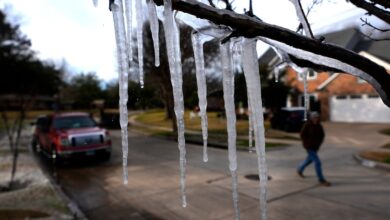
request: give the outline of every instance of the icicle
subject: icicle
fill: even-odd
[[[301,76],[303,77],[304,93],[304,121],[307,121],[307,116],[309,107],[308,92],[307,74],[307,71],[303,71]]]
[[[274,69],[274,80],[277,84],[279,81],[279,74],[280,70],[278,66],[277,65]]]
[[[128,123],[128,113],[127,109],[128,93],[128,60],[126,52],[126,38],[122,0],[115,0],[110,6],[112,11],[115,31],[115,35],[117,47],[117,52],[119,79],[119,94],[120,98],[119,102],[120,118],[120,122],[122,138],[123,164],[123,178],[124,184],[128,184],[128,172],[127,168],[128,150],[128,133],[127,129]]]
[[[229,167],[232,177],[233,203],[235,211],[235,219],[238,220],[240,217],[238,202],[237,176],[237,165],[236,142],[236,116],[234,100],[234,82],[233,63],[231,46],[230,41],[221,45],[220,48],[222,61],[223,75],[223,87],[225,111],[227,120],[228,145],[229,163]]]
[[[96,7],[98,6],[98,0],[93,0],[93,4],[95,8]]]
[[[135,3],[136,11],[137,31],[137,38],[138,54],[139,74],[139,80],[141,88],[145,87],[144,86],[144,70],[143,51],[143,15],[142,4],[142,0],[136,0]]]
[[[157,68],[160,64],[160,60],[159,43],[159,26],[157,14],[156,10],[156,6],[153,0],[148,0],[147,4],[148,6],[149,19],[150,23],[150,27],[152,35],[154,49],[155,59],[155,65]]]
[[[132,12],[133,14],[132,7],[132,0],[125,0],[125,5],[126,23],[127,42],[127,50],[129,61],[130,63],[133,59],[132,42]]]
[[[185,207],[187,206],[185,190],[186,162],[186,153],[184,133],[184,107],[182,85],[182,76],[181,57],[179,37],[179,32],[177,28],[173,17],[172,6],[172,0],[164,0],[164,29],[167,49],[167,53],[171,78],[171,82],[173,89],[174,105],[174,109],[177,121],[178,133],[178,146],[180,153],[180,182],[181,186],[182,206]]]
[[[250,111],[252,112],[255,135],[255,140],[256,150],[258,161],[258,169],[260,181],[260,198],[259,196],[260,204],[260,212],[262,220],[267,220],[267,182],[268,178],[267,171],[267,167],[265,155],[265,143],[264,126],[263,109],[261,97],[261,86],[256,49],[256,40],[252,39],[245,39],[243,46],[243,52],[242,59],[245,77],[251,105]]]
[[[253,131],[254,133],[253,124],[253,115],[251,109],[251,103],[249,97],[249,92],[247,92],[248,111],[248,116],[249,126],[249,130],[248,128],[249,133],[248,137],[249,143],[248,150],[249,148],[249,153],[253,153]]]
[[[198,92],[199,106],[201,119],[201,123],[203,140],[203,161],[206,162],[208,161],[207,146],[208,132],[207,128],[208,128],[207,107],[207,96],[206,98],[207,92],[206,83],[205,68],[203,48],[203,43],[204,43],[197,32],[193,32],[191,38],[192,36],[192,45],[194,53],[195,62],[196,70],[196,75]]]

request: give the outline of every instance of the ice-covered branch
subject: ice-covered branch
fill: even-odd
[[[188,13],[200,18],[206,19],[217,24],[229,26],[242,36],[249,38],[261,36],[267,38],[289,45],[297,49],[319,55],[328,58],[339,61],[366,73],[374,83],[373,85],[380,95],[385,104],[390,106],[390,76],[384,68],[368,59],[341,47],[305,37],[285,28],[269,24],[256,18],[226,10],[217,9],[210,6],[194,0],[173,0],[173,9]],[[338,68],[330,63],[324,63],[320,60],[310,60],[317,64],[327,66],[333,68]],[[162,5],[163,0],[154,0],[157,5]]]
[[[306,35],[307,36],[313,39],[314,39],[314,35],[313,34],[309,23],[305,14],[303,10],[302,5],[300,0],[290,0],[290,2],[292,2],[294,6],[298,17],[300,22],[302,25]]]
[[[390,24],[390,12],[380,8],[375,5],[375,2],[374,4],[366,1],[367,0],[349,0],[350,2],[356,6],[365,10],[370,14],[375,15],[375,16],[389,24]],[[389,6],[389,3],[383,2],[384,4],[382,5],[381,2],[383,1],[377,1],[377,3],[384,7],[387,6]]]
[[[386,0],[371,0],[371,2],[372,2],[379,5],[383,6],[385,8],[390,8],[390,1]]]

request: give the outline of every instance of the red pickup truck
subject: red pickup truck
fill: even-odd
[[[70,113],[56,113],[45,116],[38,117],[35,123],[36,126],[33,133],[32,144],[33,149],[41,152],[47,155],[56,162],[58,162],[62,159],[68,158],[76,155],[87,156],[100,156],[104,160],[109,160],[111,153],[111,139],[108,131],[99,127],[93,119],[88,113],[76,112]]]

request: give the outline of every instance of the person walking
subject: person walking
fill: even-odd
[[[309,120],[305,123],[300,133],[300,136],[302,140],[303,146],[307,152],[307,157],[298,167],[297,172],[300,177],[304,178],[303,172],[305,168],[313,162],[314,162],[315,170],[320,184],[324,186],[329,186],[332,184],[326,180],[322,172],[321,161],[317,154],[320,147],[324,139],[325,135],[324,130],[320,122],[320,116],[318,112],[311,112]]]

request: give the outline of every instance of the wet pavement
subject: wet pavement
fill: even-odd
[[[131,132],[129,136],[129,184],[125,186],[122,182],[120,131],[113,131],[113,153],[111,161],[103,163],[96,161],[81,161],[63,165],[56,170],[57,181],[61,184],[65,192],[75,201],[88,217],[93,220],[105,219],[164,219],[169,220],[198,219],[234,219],[231,197],[231,181],[228,167],[227,150],[209,149],[209,163],[202,163],[202,146],[187,145],[187,190],[188,208],[180,207],[178,155],[177,144],[171,141],[149,137]],[[306,156],[300,145],[290,147],[276,148],[268,151],[267,158],[270,176],[268,196],[268,215],[271,220],[304,219],[390,219],[390,211],[387,206],[390,202],[390,173],[386,171],[366,168],[358,165],[352,156],[359,150],[353,146],[341,143],[335,144],[328,140],[320,153],[323,163],[324,172],[328,179],[333,183],[333,187],[322,187],[317,184],[313,167],[308,167],[303,180],[295,174],[296,165]],[[239,192],[240,200],[241,219],[259,219],[258,198],[258,181],[246,178],[245,175],[257,173],[256,155],[241,151],[238,155]]]

